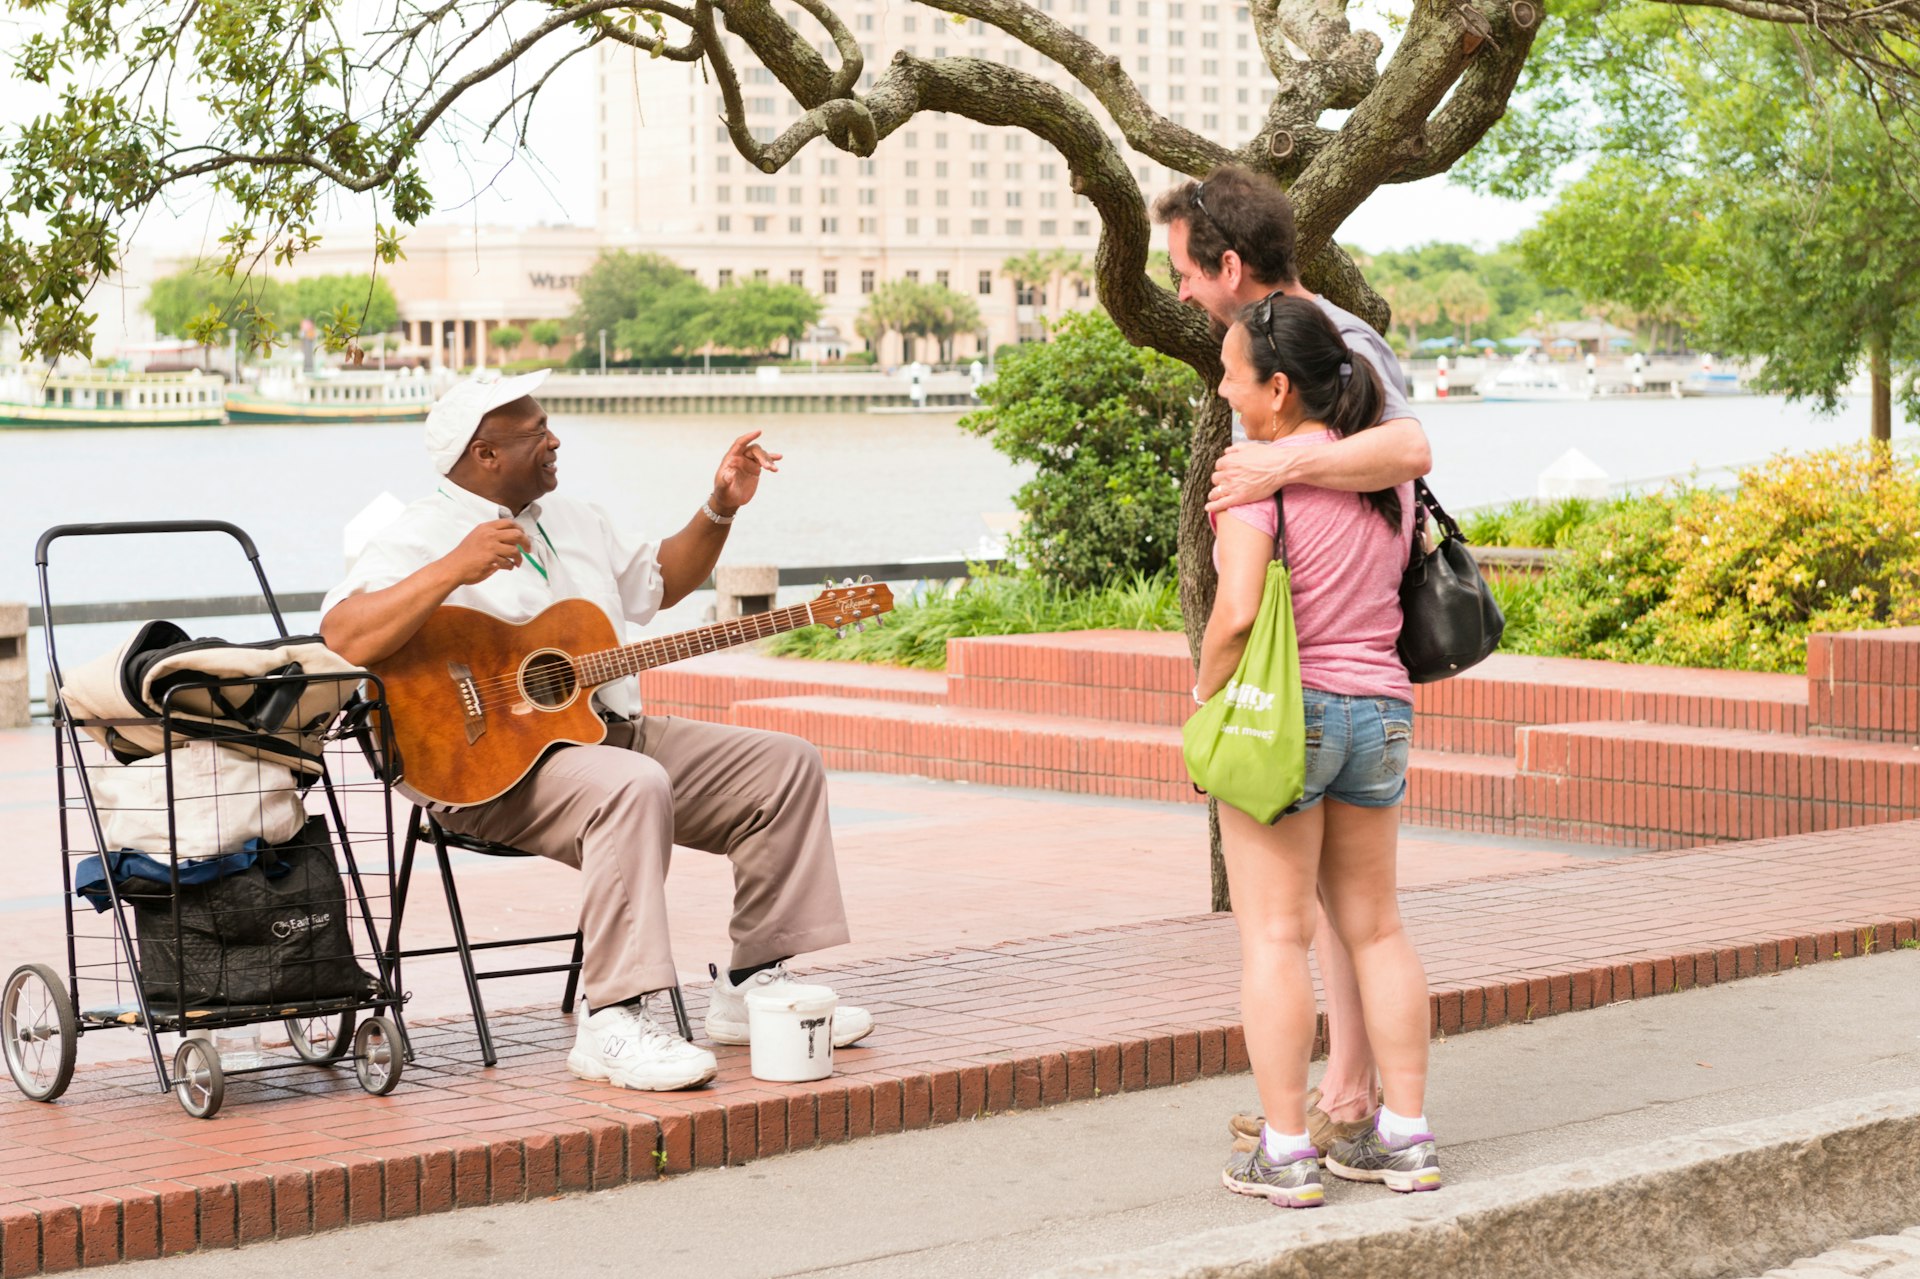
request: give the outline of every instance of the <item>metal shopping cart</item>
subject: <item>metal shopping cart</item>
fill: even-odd
[[[189,1115],[210,1119],[221,1107],[229,1078],[292,1068],[351,1063],[362,1088],[377,1096],[393,1091],[405,1066],[394,963],[383,942],[395,858],[390,788],[367,762],[373,737],[386,732],[382,686],[368,672],[284,660],[288,647],[318,653],[318,637],[290,637],[251,538],[237,526],[215,520],[58,525],[42,535],[35,550],[50,672],[67,952],[64,976],[49,964],[22,964],[0,989],[0,1045],[13,1081],[29,1099],[53,1102],[70,1084],[82,1035],[116,1027],[145,1033],[160,1091],[173,1090]],[[226,533],[243,549],[278,635],[264,644],[228,646],[266,667],[240,676],[200,674],[175,651],[170,672],[139,688],[123,678],[117,687],[134,713],[89,713],[61,667],[49,580],[49,549],[63,537]],[[261,1023],[283,1023],[293,1056],[274,1061],[245,1043],[223,1063],[220,1042]],[[169,1059],[161,1036],[182,1036]]]

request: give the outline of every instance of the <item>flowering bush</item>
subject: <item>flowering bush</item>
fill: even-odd
[[[1920,464],[1864,445],[1780,458],[1741,472],[1737,492],[1683,490],[1622,504],[1566,539],[1567,557],[1542,582],[1530,625],[1514,639],[1524,651],[1677,665],[1792,672],[1803,670],[1808,633],[1920,624]]]

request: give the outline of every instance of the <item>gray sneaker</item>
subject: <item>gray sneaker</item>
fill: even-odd
[[[1424,1133],[1391,1143],[1373,1127],[1353,1137],[1334,1141],[1325,1158],[1327,1170],[1347,1180],[1383,1183],[1392,1191],[1406,1193],[1437,1190],[1442,1184],[1434,1136]]]
[[[1267,1154],[1263,1143],[1248,1151],[1235,1153],[1222,1173],[1223,1186],[1235,1193],[1266,1198],[1276,1207],[1309,1208],[1323,1206],[1324,1194],[1317,1152],[1310,1148],[1296,1152],[1284,1160],[1273,1160]]]

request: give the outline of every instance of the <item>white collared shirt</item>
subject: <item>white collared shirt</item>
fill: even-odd
[[[499,571],[478,584],[459,586],[444,603],[472,608],[511,623],[524,623],[559,600],[578,597],[590,600],[609,615],[617,640],[627,642],[626,622],[645,623],[658,611],[664,591],[655,545],[626,538],[598,505],[551,494],[515,514],[443,477],[432,494],[408,506],[396,520],[377,533],[340,584],[327,594],[320,609],[322,617],[341,601],[356,594],[385,589],[452,551],[476,526],[498,519],[513,519],[523,530],[532,549],[515,569]],[[629,678],[601,687],[595,699],[610,712],[631,717],[641,710],[637,680]]]

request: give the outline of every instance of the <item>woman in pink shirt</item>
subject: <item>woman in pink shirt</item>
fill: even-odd
[[[1316,892],[1354,961],[1367,1031],[1386,1095],[1376,1126],[1327,1150],[1327,1168],[1343,1178],[1384,1183],[1396,1192],[1439,1188],[1438,1154],[1424,1115],[1429,1016],[1426,977],[1398,914],[1395,875],[1398,809],[1404,795],[1412,724],[1411,683],[1395,649],[1402,621],[1397,588],[1408,560],[1412,525],[1412,485],[1364,495],[1293,485],[1272,500],[1232,508],[1215,521],[1218,590],[1203,642],[1195,698],[1204,703],[1234,675],[1257,613],[1283,509],[1304,695],[1306,768],[1304,796],[1269,827],[1223,802],[1219,811],[1223,847],[1243,954],[1243,1017],[1249,1053],[1267,1119],[1262,1142],[1227,1165],[1226,1187],[1289,1207],[1316,1207],[1323,1199],[1319,1160],[1307,1136],[1305,1096],[1316,1012],[1307,956],[1316,919]],[[1275,294],[1245,309],[1225,337],[1220,393],[1239,415],[1249,439],[1280,448],[1322,443],[1374,425],[1383,393],[1370,363],[1351,352],[1325,313],[1310,300]]]

